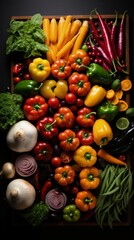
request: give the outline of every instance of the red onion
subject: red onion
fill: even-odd
[[[34,158],[29,154],[22,154],[18,157],[17,158],[15,162],[15,165],[16,171],[20,176],[24,177],[28,177],[32,175],[36,172],[37,168],[37,164]]]
[[[67,199],[66,195],[62,192],[57,190],[58,189],[53,189],[49,191],[46,196],[45,201],[48,206],[51,209],[49,210],[55,211],[60,210],[66,205]]]

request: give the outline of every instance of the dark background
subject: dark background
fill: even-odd
[[[100,14],[114,14],[116,10],[119,14],[123,14],[126,9],[129,15],[130,23],[129,29],[130,49],[130,76],[133,83],[134,76],[134,20],[133,1],[131,0],[124,1],[120,0],[56,0],[46,0],[48,1],[42,0],[2,0],[0,10],[0,92],[5,92],[10,85],[11,78],[10,75],[10,64],[7,57],[5,53],[5,45],[7,37],[6,29],[8,28],[11,16],[31,16],[35,14],[35,13],[39,13],[43,16],[48,15],[66,15],[70,14],[75,15],[88,15],[90,11],[96,8]],[[39,229],[32,229],[28,227],[20,226],[13,226],[11,222],[11,214],[10,210],[5,202],[0,203],[0,230],[5,234],[4,236],[13,234],[13,237],[19,238],[23,237],[27,237],[26,232],[27,230],[30,238],[34,237],[38,239],[47,239],[53,237],[61,239],[67,238],[72,239],[73,236],[78,239],[85,238],[92,239],[103,238],[112,238],[117,239],[117,235],[119,239],[125,239],[125,234],[129,235],[129,239],[131,239],[130,235],[131,233],[133,238],[133,229],[134,225],[133,220],[133,216],[130,226],[116,227],[112,229],[107,228],[101,229],[97,227],[84,226],[76,227],[66,227],[57,226],[49,228],[44,227]],[[11,159],[5,144],[5,139],[0,135],[0,158],[2,162],[5,158],[7,161]],[[131,105],[133,105],[133,90],[132,88],[131,101]],[[0,200],[3,198],[0,196]],[[132,212],[132,217],[134,212]]]

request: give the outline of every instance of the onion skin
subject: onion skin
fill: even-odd
[[[58,211],[62,209],[64,209],[62,208],[66,205],[67,199],[66,195],[62,192],[57,190],[58,189],[53,188],[55,189],[50,190],[47,194],[45,198],[45,201],[48,206],[50,210],[54,211]]]
[[[7,144],[8,146],[12,151],[19,152],[24,153],[22,152],[27,152],[31,151],[37,142],[38,134],[38,132],[36,128],[33,124],[26,120],[21,120],[13,125],[9,130],[6,137]]]
[[[36,197],[36,193],[35,189],[32,184],[27,181],[23,179],[18,179],[20,178],[9,181],[11,182],[7,185],[6,192],[6,198],[9,205],[14,209],[18,210],[22,210],[27,208],[31,206],[34,202]]]
[[[2,171],[0,172],[0,176],[1,174],[4,178],[8,179],[10,179],[14,178],[15,174],[16,173],[14,164],[10,162],[7,162],[3,164]]]

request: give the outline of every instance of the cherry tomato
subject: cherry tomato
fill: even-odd
[[[84,100],[81,98],[77,98],[76,103],[77,108],[78,107],[82,107],[84,104]]]
[[[58,98],[57,97],[53,97],[48,100],[48,105],[52,108],[54,109],[59,108],[60,104],[60,102]]]
[[[16,76],[17,77],[13,77],[13,80],[15,84],[21,81],[21,78]]]
[[[125,161],[126,160],[126,156],[123,154],[119,156],[119,158],[121,161]]]
[[[56,156],[51,159],[51,164],[55,167],[59,167],[61,164],[61,158],[60,157],[56,157]]]
[[[65,97],[65,100],[67,103],[72,105],[72,104],[76,103],[77,98],[75,94],[73,93],[67,93]]]
[[[30,74],[29,73],[25,73],[27,74],[23,74],[25,75],[23,76],[25,80],[30,80],[31,78]]]
[[[75,195],[79,192],[79,188],[76,186],[72,186],[71,191],[72,194]]]

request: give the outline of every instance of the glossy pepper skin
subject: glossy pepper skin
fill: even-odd
[[[36,95],[36,96],[29,98],[26,99],[23,106],[23,110],[25,115],[28,120],[33,121],[37,120],[46,115],[48,109],[48,105],[45,100],[44,98],[39,95]]]
[[[32,62],[30,63],[28,68],[29,70],[30,76],[31,74],[32,79],[38,82],[42,82],[50,75],[51,69],[49,61],[46,59],[42,59],[44,58],[36,57],[38,58],[34,58]]]
[[[95,112],[93,112],[91,108],[85,107],[83,107],[77,111],[76,121],[79,125],[80,126],[85,127],[89,127],[93,126],[95,120],[95,116],[93,116],[97,113]]]
[[[110,125],[106,120],[102,119],[96,119],[96,120],[93,126],[93,131],[94,141],[97,145],[101,147],[107,145],[109,142],[110,141],[113,139],[113,131]]]
[[[109,122],[112,122],[117,115],[118,115],[119,111],[119,110],[118,106],[113,104],[109,101],[105,101],[97,107],[97,114],[98,118],[102,118]]]
[[[81,146],[82,145],[91,145],[94,141],[93,134],[92,130],[87,128],[82,128],[84,129],[81,129],[76,132],[76,136],[79,138]]]
[[[74,151],[73,156],[73,160],[81,167],[91,167],[96,163],[97,159],[97,153],[95,149],[93,147],[85,145],[83,145],[79,147]]]
[[[91,87],[91,83],[89,81],[87,76],[85,76],[87,75],[83,73],[73,72],[69,78],[68,77],[69,88],[70,92],[71,92],[80,97],[82,97],[86,95],[90,89]]]
[[[41,161],[48,162],[52,157],[53,152],[53,148],[52,145],[48,142],[40,141],[39,140],[35,146],[32,151],[33,151],[35,159],[37,162],[43,162]]]
[[[92,166],[93,167],[88,168],[90,167],[86,168],[88,167],[82,169],[79,174],[80,182],[80,184],[83,190],[94,189],[96,189],[99,185],[100,184],[99,171],[96,167]]]
[[[39,83],[33,80],[21,80],[21,81],[17,83],[14,87],[14,93],[17,93],[27,97],[28,95],[28,97],[30,96],[34,96],[38,94],[41,87],[43,83]]]
[[[12,70],[13,75],[19,75],[23,70],[25,66],[25,64],[20,62],[21,63],[17,63],[13,65]]]
[[[69,184],[73,183],[74,179],[75,179],[75,175],[76,175],[74,170],[73,169],[70,165],[64,165],[66,166],[61,166],[56,168],[54,174],[54,178],[58,183],[59,185],[63,186],[67,186]]]
[[[71,222],[76,222],[80,219],[81,215],[81,212],[80,211],[75,204],[68,204],[70,205],[66,205],[63,210],[63,218],[66,222],[70,223]]]
[[[79,192],[78,192],[75,199],[75,203],[79,210],[80,208],[80,211],[85,212],[89,210],[93,209],[97,206],[96,205],[97,200],[95,194],[94,196],[90,190],[84,190]]]
[[[81,71],[80,72],[86,69],[85,66],[88,66],[90,63],[90,58],[87,53],[87,52],[82,49],[78,49],[76,52],[69,55],[69,62],[73,70],[77,71],[77,72]]]
[[[65,80],[61,80],[55,81],[57,80],[50,80],[48,79],[44,81],[42,87],[41,85],[40,94],[45,98],[50,99],[52,97],[58,97],[60,99],[64,99],[67,92],[68,92],[68,88],[67,81]]]
[[[87,68],[86,74],[89,78],[89,79],[93,84],[97,84],[108,85],[112,83],[113,82],[113,78],[111,76],[108,71],[107,71],[100,65],[96,63],[91,63]]]
[[[53,138],[58,135],[59,132],[56,122],[53,117],[46,117],[48,116],[44,117],[38,120],[36,126],[37,129],[41,135],[44,139],[49,140]]]
[[[85,95],[84,103],[86,107],[92,107],[96,106],[101,103],[104,99],[106,95],[106,89],[99,85],[93,85],[90,89],[86,96]]]
[[[64,79],[68,78],[71,74],[72,73],[72,69],[71,67],[65,59],[57,59],[51,66],[51,72],[54,77],[58,79]]]
[[[76,133],[73,131],[69,129],[65,129],[64,131],[59,133],[58,138],[60,142],[60,147],[65,151],[73,151],[79,146],[80,142],[79,138],[76,137]]]
[[[59,111],[54,114],[54,119],[59,127],[62,128],[72,128],[75,122],[75,117],[72,111],[67,107],[61,107],[57,110]]]

